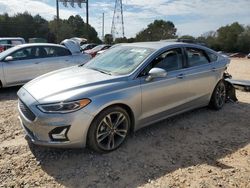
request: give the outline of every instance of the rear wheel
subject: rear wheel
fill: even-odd
[[[226,97],[226,89],[225,84],[223,80],[221,80],[216,86],[214,90],[210,101],[210,105],[213,109],[218,110],[222,108],[225,103]]]
[[[112,151],[118,148],[125,140],[126,139],[130,129],[130,118],[127,112],[122,108],[118,106],[114,106],[106,109],[99,114],[94,120],[91,125],[88,134],[88,146],[98,152],[99,152],[103,153]]]

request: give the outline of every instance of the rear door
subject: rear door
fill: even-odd
[[[75,65],[71,63],[72,61],[72,56],[70,52],[70,51],[63,47],[53,46],[43,46],[41,47],[40,48],[40,53],[43,54],[42,57],[42,62],[41,60],[43,74],[56,70]]]
[[[191,105],[195,106],[199,106],[208,104],[210,99],[211,94],[217,82],[217,77],[210,61],[210,59],[205,51],[205,50],[199,48],[193,47],[187,47],[185,48],[187,63],[187,68],[184,75],[185,79],[189,81],[188,84],[190,94],[193,96],[192,103]]]
[[[25,83],[33,79],[41,74],[41,67],[39,63],[40,61],[38,57],[33,55],[32,56],[32,52],[36,51],[36,47],[26,47],[28,48],[23,48],[16,51],[9,55],[13,57],[13,60],[8,62],[4,61],[3,64],[3,68],[5,80],[8,86],[9,85],[16,85]]]

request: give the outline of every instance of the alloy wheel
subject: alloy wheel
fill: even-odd
[[[226,97],[226,92],[225,85],[223,84],[219,84],[216,90],[216,101],[219,107],[222,107],[224,105]]]
[[[126,137],[128,132],[129,124],[128,120],[125,115],[121,112],[113,112],[108,114],[102,119],[97,128],[96,136],[96,140],[99,147],[104,150],[109,151],[109,150],[113,150],[119,147],[120,144],[124,141]]]

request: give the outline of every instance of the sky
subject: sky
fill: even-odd
[[[147,25],[156,19],[160,19],[172,21],[176,25],[178,35],[192,35],[197,37],[206,32],[216,30],[220,27],[237,21],[241,24],[246,25],[250,25],[250,0],[172,0],[123,0],[125,31],[125,37],[134,37],[141,30],[147,27]],[[6,12],[11,15],[22,12],[27,11],[33,15],[39,14],[47,20],[52,20],[56,14],[56,0],[0,0],[0,15]],[[105,13],[105,34],[110,33],[111,29],[115,0],[89,0],[89,23],[95,28],[101,38],[102,26],[102,14]],[[77,5],[73,9],[69,4],[67,8],[60,4],[60,18],[66,19],[71,15],[79,14],[86,21],[86,13],[85,4],[81,9]]]

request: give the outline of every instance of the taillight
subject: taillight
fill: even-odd
[[[0,52],[3,52],[4,51],[4,47],[1,47],[0,45]]]
[[[94,52],[90,54],[92,55],[90,56],[95,57],[97,53],[97,52]]]

